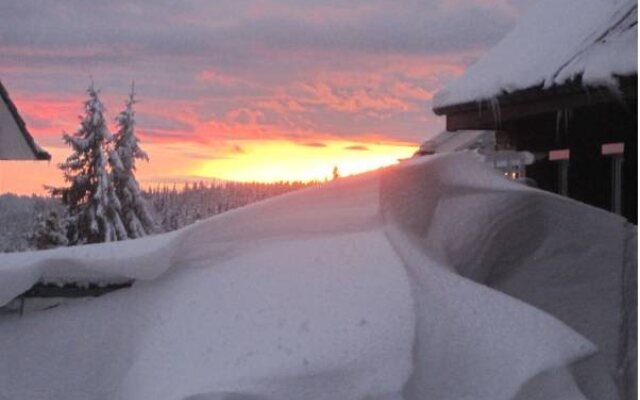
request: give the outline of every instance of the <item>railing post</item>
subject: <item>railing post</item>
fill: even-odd
[[[611,161],[611,211],[616,214],[621,215],[622,213],[622,186],[623,184],[622,167],[624,160],[624,143],[608,143],[606,144],[602,144],[601,150],[602,156],[610,157]]]
[[[558,193],[564,196],[568,196],[569,191],[568,174],[570,155],[570,149],[561,149],[549,151],[549,160],[553,161],[558,163]]]

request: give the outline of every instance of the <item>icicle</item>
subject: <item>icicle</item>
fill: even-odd
[[[495,125],[496,128],[499,128],[501,125],[501,111],[499,101],[496,97],[492,97],[489,101],[491,108]]]
[[[560,128],[561,122],[563,115],[563,111],[564,110],[560,109],[556,111],[556,115],[555,134],[555,140],[557,146],[560,142],[559,137],[560,139]]]
[[[568,135],[569,129],[569,121],[572,115],[572,110],[564,108],[556,111],[556,117],[555,138],[556,144],[560,145],[560,140],[561,134]],[[562,131],[560,130],[562,126]]]
[[[564,127],[565,135],[568,135],[569,133],[569,120],[571,119],[573,112],[571,109],[565,109],[564,112]]]

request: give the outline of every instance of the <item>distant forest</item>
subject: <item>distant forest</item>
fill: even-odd
[[[143,193],[160,233],[175,230],[205,218],[264,199],[315,185],[320,182],[299,182],[254,183],[222,182],[202,182],[187,184],[182,188],[165,186],[153,188]],[[42,219],[53,211],[64,216],[65,208],[59,200],[49,197],[35,196],[18,196],[14,194],[2,194],[0,200],[0,252],[9,252],[33,250],[37,248],[33,238],[34,232]]]

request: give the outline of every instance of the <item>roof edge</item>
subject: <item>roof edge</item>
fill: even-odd
[[[476,111],[480,108],[491,108],[492,104],[507,105],[513,105],[526,103],[534,100],[539,101],[550,98],[572,94],[583,94],[593,99],[594,103],[603,101],[603,99],[637,98],[638,87],[637,84],[637,73],[632,75],[618,76],[613,77],[617,80],[617,85],[586,86],[582,84],[581,77],[569,82],[559,85],[555,85],[549,88],[544,88],[542,84],[528,88],[510,92],[504,91],[492,98],[485,98],[467,102],[437,107],[433,107],[433,112],[437,115],[449,115]],[[600,96],[594,96],[594,94],[600,94]]]
[[[25,139],[37,160],[51,160],[51,155],[46,151],[38,146],[32,136],[28,131],[26,127],[26,124],[20,115],[15,105],[11,99],[7,91],[0,80],[0,96],[7,106]]]

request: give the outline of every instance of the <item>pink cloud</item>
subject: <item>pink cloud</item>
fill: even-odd
[[[199,71],[196,75],[196,80],[201,83],[212,84],[214,83],[219,85],[230,86],[241,84],[243,80],[237,77],[222,73],[210,68]]]

